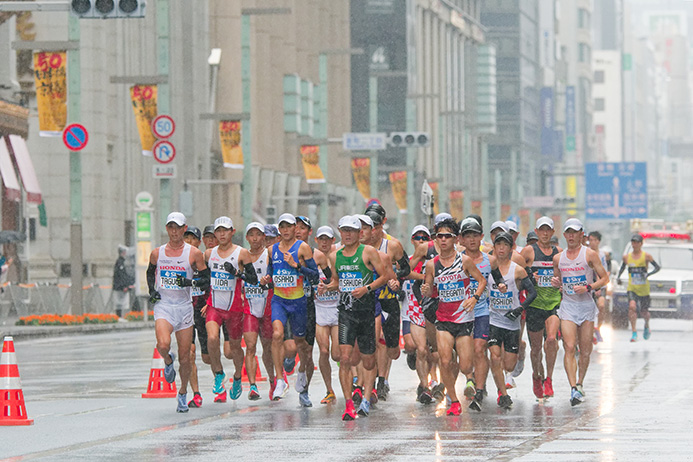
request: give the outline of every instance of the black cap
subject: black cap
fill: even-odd
[[[187,230],[185,231],[184,236],[188,234],[192,234],[193,236],[199,240],[201,240],[202,236],[200,229],[194,226],[188,226]]]
[[[631,236],[631,242],[635,241],[636,242],[643,242],[643,237],[639,234],[636,233]]]
[[[529,232],[528,233],[526,239],[528,241],[534,240],[538,240],[538,236],[536,232],[535,231],[531,231]]]
[[[375,210],[372,209],[370,210],[367,209],[365,215],[367,215],[373,222],[375,226],[382,224],[383,220],[383,216]]]
[[[494,240],[494,244],[495,244],[502,241],[505,242],[512,247],[514,242],[512,235],[504,231],[497,234]]]
[[[203,230],[203,235],[212,234],[214,234],[214,225],[212,224],[205,226]]]
[[[461,222],[461,235],[464,235],[465,233],[472,232],[480,234],[484,234],[481,226],[475,219],[471,218],[467,218]]]
[[[471,214],[466,217],[467,218],[472,218],[477,221],[482,228],[483,228],[483,224],[482,220],[480,216],[476,214]]]
[[[381,216],[381,218],[380,222],[382,222],[386,216],[386,212],[384,208],[379,204],[374,202],[366,208],[365,214],[367,215],[372,211],[376,213]]]
[[[312,225],[310,220],[308,217],[304,216],[296,216],[296,219],[301,222],[307,226],[312,229]]]

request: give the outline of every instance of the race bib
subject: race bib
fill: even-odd
[[[363,287],[363,277],[361,272],[339,272],[339,292],[349,293],[353,292],[356,288]]]
[[[294,288],[298,286],[298,276],[292,273],[287,270],[280,269],[273,277],[273,282],[275,287],[280,288]]]
[[[181,270],[182,271],[166,270],[161,270],[160,273],[160,285],[161,289],[170,290],[183,290],[184,288],[179,286],[177,283],[178,276],[182,277],[186,277],[186,272]]]
[[[472,294],[476,293],[477,290],[479,285],[478,281],[474,280],[475,279],[470,279],[469,288],[469,293]],[[483,302],[487,297],[488,293],[488,289],[485,289],[483,293],[481,294],[478,302],[476,303]]]
[[[251,300],[258,300],[258,299],[262,300],[266,298],[265,291],[258,285],[254,285],[244,284],[244,288],[246,299]]]
[[[192,287],[192,291],[191,293],[193,297],[204,296],[204,291],[201,289],[197,287]]]
[[[575,286],[586,286],[587,282],[586,275],[581,275],[579,276],[565,276],[562,278],[563,290],[564,294],[569,295],[575,295]]]
[[[553,268],[536,268],[535,279],[537,282],[537,286],[547,288],[552,287],[551,283],[551,279],[553,276]]]
[[[234,291],[235,287],[235,277],[229,273],[225,271],[211,271],[211,288],[216,291]]]
[[[501,310],[508,311],[512,309],[513,292],[509,292],[503,293],[497,290],[492,289],[490,297],[490,305],[492,309],[497,310]]]
[[[647,281],[646,280],[646,273],[645,268],[639,267],[631,268],[629,270],[631,278],[631,283],[634,285],[645,285]]]
[[[316,299],[321,302],[328,303],[336,302],[339,298],[339,292],[337,291],[330,291],[326,292],[321,295],[320,294],[316,292]]]
[[[447,303],[460,302],[464,300],[466,291],[464,284],[464,281],[458,281],[452,282],[442,283],[438,285],[439,299],[442,302]]]
[[[304,278],[303,282],[304,292],[307,297],[310,297],[312,294],[312,286],[310,282],[306,279]]]

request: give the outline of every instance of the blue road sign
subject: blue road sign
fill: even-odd
[[[88,133],[85,127],[79,124],[71,124],[66,127],[63,132],[63,142],[67,148],[73,151],[78,151],[83,149],[88,142]]]
[[[617,219],[648,218],[647,175],[646,162],[624,162],[622,163],[585,163],[585,178],[586,190],[585,194],[586,218],[591,219]]]

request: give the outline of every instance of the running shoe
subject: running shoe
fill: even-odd
[[[276,387],[276,378],[271,380],[270,381],[270,386],[269,395],[269,399],[272,400],[273,398],[273,394]]]
[[[650,338],[651,334],[650,328],[647,326],[646,325],[643,332],[643,336],[644,340],[648,340]]]
[[[226,390],[224,390],[220,393],[215,395],[214,399],[214,403],[226,403],[227,399]]]
[[[417,387],[416,394],[417,398],[416,399],[417,403],[419,400],[419,398],[425,387],[423,387],[420,383]]]
[[[178,396],[177,405],[177,412],[180,413],[184,413],[189,411],[189,407],[187,403],[187,393],[183,394],[178,393],[177,398]]]
[[[507,410],[511,409],[513,403],[509,395],[505,394],[507,395],[501,395],[498,399],[498,406],[502,408]]]
[[[473,399],[468,407],[471,410],[478,411],[476,412],[481,412],[482,408],[481,407],[481,403],[479,402],[475,399]]]
[[[362,387],[358,386],[356,386],[352,395],[352,400],[355,406],[356,405],[360,405],[360,404],[363,399],[363,392]]]
[[[298,372],[297,375],[297,379],[295,383],[295,389],[299,394],[303,392],[305,389],[307,385],[307,377],[305,372]]]
[[[441,401],[445,398],[445,386],[441,383],[431,382],[434,384],[431,388],[432,394],[435,399]]]
[[[593,345],[597,345],[598,344],[598,340],[596,336],[596,332],[594,335],[593,333],[593,337],[592,341]]]
[[[357,414],[362,417],[368,417],[370,410],[371,405],[369,401],[367,400],[363,400],[360,404]]]
[[[505,375],[505,385],[506,389],[511,389],[516,387],[516,385],[512,372],[506,372]]]
[[[467,399],[472,399],[476,393],[476,389],[474,380],[470,379],[466,381],[466,388],[465,386],[464,394]]]
[[[544,392],[543,385],[541,377],[532,376],[533,382],[533,391],[536,397],[540,399],[544,398]]]
[[[572,406],[575,406],[585,401],[584,395],[575,387],[571,389],[571,397],[570,402]]]
[[[523,372],[524,368],[526,352],[526,344],[523,348],[523,344],[520,344],[520,350],[518,356],[518,360],[512,373],[512,377],[517,377]]]
[[[302,408],[303,407],[312,407],[312,403],[309,397],[308,391],[304,391],[299,394],[299,402]]]
[[[192,408],[198,408],[202,406],[202,401],[203,401],[200,393],[199,392],[195,392],[193,398],[193,399],[188,402],[188,406]]]
[[[418,395],[417,400],[418,401],[423,404],[429,404],[433,402],[433,398],[431,393],[429,389],[427,388],[423,388],[420,394]]]
[[[378,403],[379,400],[376,389],[374,388],[371,393],[370,398],[370,402],[371,406],[372,406]]]
[[[169,383],[174,383],[176,378],[176,372],[174,367],[176,355],[172,352],[168,352],[171,360],[171,364],[165,364],[164,371],[164,376],[165,380]],[[184,412],[186,411],[181,411]]]
[[[242,392],[242,387],[241,378],[236,379],[234,376],[231,389],[229,391],[229,396],[232,400],[236,400],[241,396]]]
[[[379,400],[386,401],[387,399],[387,394],[389,390],[389,387],[386,387],[385,380],[381,377],[379,377],[376,389],[378,397]]]
[[[220,372],[215,374],[214,381],[213,390],[212,390],[214,394],[218,394],[225,393],[225,389],[224,385],[225,375],[223,372]]]
[[[637,332],[632,332],[632,336],[631,337],[630,342],[633,343],[637,341]]]
[[[291,375],[294,371],[296,362],[295,357],[291,357],[293,358],[285,358],[283,364],[284,371],[289,375]]]
[[[583,385],[578,383],[575,388],[583,395],[583,398],[585,395],[583,387]]]
[[[597,328],[595,330],[595,335],[597,342],[603,342],[603,338],[601,335],[600,330],[601,329]]]
[[[415,371],[416,369],[416,360],[417,356],[416,355],[416,351],[412,352],[414,353],[408,353],[407,356],[407,364],[410,369],[410,370]]]
[[[554,391],[552,385],[552,381],[551,377],[548,377],[544,380],[543,385],[543,391],[544,397],[553,397],[554,395]]]
[[[450,406],[447,411],[447,415],[450,416],[459,416],[461,413],[461,405],[459,401],[455,401],[457,402],[452,402]]]
[[[289,388],[287,384],[284,380],[278,379],[276,385],[272,398],[275,402],[283,398],[287,395],[288,391]]]
[[[342,420],[345,421],[350,421],[355,420],[356,416],[353,400],[347,400],[346,402],[346,406],[345,411],[342,416]]]
[[[260,395],[256,384],[252,384],[249,391],[248,395],[248,399],[252,401],[260,400],[261,396]]]
[[[321,401],[321,404],[327,404],[332,403],[336,401],[336,397],[333,391],[329,391]]]

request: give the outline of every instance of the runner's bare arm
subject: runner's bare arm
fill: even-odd
[[[434,281],[434,275],[435,269],[433,260],[430,260],[426,263],[424,283],[421,286],[421,294],[426,297],[431,297]]]
[[[562,284],[561,274],[559,268],[560,252],[553,257],[553,276],[551,279],[551,285],[555,288],[561,288]]]
[[[472,259],[466,256],[463,256],[463,268],[468,275],[478,281],[478,286],[476,291],[473,296],[464,300],[462,305],[467,311],[471,311],[475,306],[478,299],[484,292],[486,288],[487,282]]]

